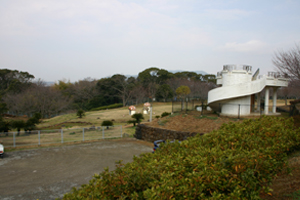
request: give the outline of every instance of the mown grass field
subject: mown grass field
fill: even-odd
[[[72,113],[55,117],[50,119],[44,119],[42,123],[38,125],[37,129],[38,128],[44,128],[54,126],[58,124],[63,125],[62,123],[68,124],[68,126],[73,128],[82,127],[86,127],[86,124],[89,123],[95,126],[101,126],[101,123],[106,120],[114,121],[114,125],[120,125],[125,126],[130,125],[126,122],[132,119],[130,115],[129,116],[129,111],[127,107],[123,107],[121,108],[112,109],[108,110],[96,111],[86,112],[84,118],[77,118],[76,113]],[[156,115],[160,115],[164,112],[172,112],[172,102],[167,103],[153,103],[153,119]],[[136,113],[142,113],[143,104],[136,106]],[[147,122],[150,118],[150,114],[144,116],[143,122]],[[76,122],[79,124],[73,125],[69,123],[74,123]],[[80,122],[83,122],[81,126]]]

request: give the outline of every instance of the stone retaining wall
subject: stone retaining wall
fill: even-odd
[[[159,128],[151,127],[144,124],[141,124],[137,125],[135,134],[134,135],[135,138],[151,142],[162,139],[163,140],[177,140],[181,141],[186,139],[189,137],[197,135],[199,133],[193,132],[189,132],[177,131]],[[200,133],[200,135],[203,135],[205,133]]]

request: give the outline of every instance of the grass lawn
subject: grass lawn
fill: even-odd
[[[57,116],[53,118],[48,119],[44,119],[43,122],[38,125],[37,128],[38,129],[56,128],[59,129],[63,126],[63,127],[74,128],[82,127],[97,126],[101,126],[101,123],[106,120],[114,121],[114,125],[120,125],[124,126],[123,132],[133,136],[135,128],[126,123],[127,121],[132,120],[131,116],[129,115],[129,111],[127,107],[121,107],[123,108],[118,108],[106,110],[86,112],[84,118],[78,118],[75,113],[66,114],[66,115]],[[152,119],[154,119],[156,115],[160,115],[164,112],[172,112],[172,103],[170,102],[165,103],[155,102],[153,104]],[[143,104],[136,106],[136,113],[142,113],[143,109]],[[147,114],[149,115],[144,115],[144,120],[143,118],[142,123],[149,121],[151,115]]]

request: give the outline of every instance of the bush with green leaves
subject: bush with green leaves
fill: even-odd
[[[198,135],[180,143],[179,142],[162,144],[156,152],[143,154],[139,157],[135,157],[133,162],[125,164],[119,162],[114,172],[107,169],[93,178],[89,184],[83,185],[78,189],[74,188],[71,194],[65,194],[64,199],[159,199],[163,196],[164,199],[260,199],[259,194],[262,192],[270,193],[269,185],[273,178],[283,170],[288,169],[287,164],[287,154],[299,149],[300,145],[300,129],[295,129],[292,118],[288,119],[273,117],[261,117],[260,119],[250,120],[246,120],[241,123],[233,123],[223,124],[220,129],[202,136]]]
[[[1,117],[3,116],[0,116],[0,132],[2,132],[6,133],[7,136],[9,134],[7,133],[10,129],[11,131],[11,122],[6,120]]]
[[[25,132],[29,131],[30,134],[31,132],[31,131],[36,129],[36,124],[38,124],[42,121],[41,120],[42,117],[40,113],[35,113],[34,115],[25,122],[24,128]]]
[[[165,112],[161,114],[161,117],[163,117],[171,115],[171,113]]]
[[[18,131],[17,136],[21,135],[20,134],[20,130],[25,127],[25,122],[22,120],[15,120],[11,122],[12,126],[12,128],[13,128],[17,129],[17,133]]]
[[[134,126],[137,124],[135,123],[139,124],[141,124],[139,123],[143,120],[141,119],[144,119],[143,114],[139,113],[135,113],[137,114],[132,114],[134,115],[130,116],[136,120],[130,120],[126,122],[129,123],[133,123]]]
[[[106,120],[108,121],[103,121],[101,124],[101,126],[106,126],[107,128],[108,130],[109,128],[109,126],[113,126],[113,122],[111,121]]]
[[[85,111],[81,109],[79,109],[76,114],[76,116],[79,116],[77,117],[82,118],[84,115],[85,117]]]

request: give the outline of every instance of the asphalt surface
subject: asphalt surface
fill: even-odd
[[[62,198],[65,193],[71,192],[72,187],[78,188],[83,184],[87,184],[94,174],[98,174],[108,166],[110,170],[114,170],[116,161],[123,160],[123,163],[131,162],[134,155],[138,155],[142,153],[151,153],[152,149],[151,144],[146,142],[140,141],[133,139],[116,139],[112,140],[105,140],[97,142],[63,146],[6,152],[4,158],[0,160],[1,182],[0,187],[0,199],[5,200],[20,200],[33,199],[46,200],[58,198]]]

